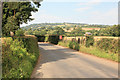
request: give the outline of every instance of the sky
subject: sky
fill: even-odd
[[[43,2],[41,2],[41,5],[39,9],[38,7],[38,12],[34,13],[32,11],[32,16],[30,17],[35,19],[34,20],[30,22],[27,23],[29,24],[22,24],[21,27],[24,26],[26,26],[31,24],[48,23],[61,23],[65,22],[74,23],[81,23],[94,24],[98,24],[111,25],[118,24],[118,1],[116,0],[108,0],[110,1],[106,0],[107,1],[103,0],[73,0],[75,1],[71,0],[63,0],[65,1],[61,0],[48,0],[50,1],[46,0],[43,0]]]

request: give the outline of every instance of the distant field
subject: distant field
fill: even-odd
[[[83,28],[81,29],[87,31],[90,30],[98,30],[98,31],[102,28]]]

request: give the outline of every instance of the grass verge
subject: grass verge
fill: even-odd
[[[110,53],[105,52],[105,51],[92,46],[88,47],[90,48],[86,48],[86,47],[81,45],[79,51],[93,55],[97,56],[98,57],[107,59],[118,62],[118,54]]]
[[[98,57],[103,58],[114,61],[119,62],[120,62],[120,59],[118,58],[118,54],[112,53],[108,53],[101,49],[97,49],[99,48],[93,46],[87,47],[83,46],[85,45],[80,45],[80,47],[79,51],[85,53],[93,55]],[[69,47],[70,41],[61,41],[57,44],[61,46],[62,46],[70,48]]]

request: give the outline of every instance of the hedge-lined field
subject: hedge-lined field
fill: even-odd
[[[63,39],[63,41],[61,41],[57,44],[59,45],[71,48],[72,49],[78,50],[82,52],[94,55],[100,57],[108,59],[115,61],[118,61],[118,52],[120,45],[119,47],[120,43],[119,45],[119,39],[115,37],[116,38],[111,37],[113,38],[104,38],[106,37],[102,38],[100,36],[100,40],[98,37],[96,41],[96,38],[93,36],[87,36],[85,37],[76,38],[74,37],[70,38],[70,37]]]
[[[12,78],[22,79],[23,78],[30,78],[31,74],[36,63],[37,59],[39,55],[39,50],[37,42],[37,38],[35,37],[26,36],[28,37],[23,36],[25,37],[18,37],[10,38],[12,37],[3,38],[2,41],[2,71],[3,69],[2,73],[2,77],[5,79]]]

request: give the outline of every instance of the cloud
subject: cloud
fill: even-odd
[[[76,11],[81,12],[83,12],[90,9],[92,7],[83,7],[81,8],[77,8]]]
[[[118,8],[112,8],[112,9],[105,12],[95,11],[90,14],[91,15],[88,20],[89,20],[90,23],[96,23],[109,24],[118,24]]]
[[[102,1],[100,0],[93,0],[86,2],[82,2],[77,5],[79,6],[83,5],[87,6],[91,6],[100,4]]]
[[[101,2],[101,0],[91,0],[87,2],[82,2],[76,5],[81,6],[83,7],[75,9],[77,12],[83,12],[87,10],[92,9],[93,6],[96,5],[100,4]]]

